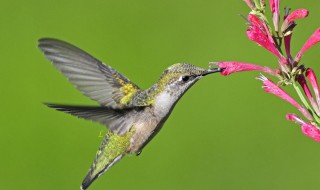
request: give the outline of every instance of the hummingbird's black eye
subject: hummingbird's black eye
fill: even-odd
[[[182,79],[182,81],[187,82],[188,81],[190,77],[188,76],[183,76]]]

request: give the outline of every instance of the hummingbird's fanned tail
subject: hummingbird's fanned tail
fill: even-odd
[[[96,155],[96,158],[89,171],[87,175],[84,179],[80,188],[83,190],[87,189],[93,181],[99,177],[104,173],[112,166],[127,154],[127,150],[130,144],[131,132],[129,132],[122,136],[120,136],[117,134],[110,132],[108,132],[108,133],[104,139]]]

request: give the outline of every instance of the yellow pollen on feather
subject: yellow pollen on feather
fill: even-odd
[[[130,83],[126,83],[121,79],[117,77],[116,78],[121,86],[119,90],[124,94],[123,98],[121,98],[120,103],[122,104],[126,104],[130,101],[131,101],[132,98],[135,92],[137,92],[137,91],[136,87],[132,84]]]

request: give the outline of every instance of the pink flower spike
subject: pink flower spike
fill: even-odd
[[[278,30],[279,23],[280,17],[279,8],[280,0],[272,0],[268,1],[270,2],[270,7],[273,17],[273,21],[276,33]]]
[[[315,126],[309,123],[304,123],[306,124],[301,124],[301,129],[303,133],[307,136],[311,137],[313,139],[318,142],[320,142],[320,130]]]
[[[296,55],[295,60],[296,62],[300,62],[301,58],[305,51],[306,51],[311,47],[318,43],[319,41],[320,43],[320,28],[318,28],[310,37],[305,43],[299,53]]]
[[[285,19],[281,28],[282,33],[283,32],[292,24],[294,24],[294,20],[307,17],[309,13],[308,10],[304,9],[298,9],[294,11],[288,15],[287,16]]]
[[[218,66],[220,68],[226,68],[220,73],[225,76],[235,73],[236,72],[259,70],[265,72],[272,75],[277,75],[277,71],[270,68],[252,64],[239,62],[217,62],[215,63],[211,63],[209,64],[214,64]]]
[[[319,89],[318,83],[316,75],[312,69],[309,68],[307,69],[305,74],[311,85],[314,91],[316,99],[318,105],[320,105]]]
[[[253,0],[244,0],[244,2],[248,5],[251,10],[254,10],[256,8],[253,2],[251,1]]]
[[[287,114],[286,116],[287,120],[293,121],[301,125],[302,124],[306,124],[300,117],[294,114]]]

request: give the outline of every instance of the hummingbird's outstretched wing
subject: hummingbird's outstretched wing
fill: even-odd
[[[45,38],[39,40],[39,48],[43,51],[45,55],[62,74],[65,75],[72,84],[85,95],[96,101],[102,106],[114,108],[124,108],[128,107],[127,103],[129,102],[131,97],[141,89],[125,77],[109,66],[108,66],[82,50],[68,43],[55,39]]]
[[[78,106],[64,105],[52,104],[46,103],[47,106],[54,109],[82,118],[96,122],[100,123],[107,126],[112,132],[117,134],[122,135],[128,131],[131,127],[130,122],[127,117],[131,114],[129,112],[133,113],[134,112],[138,112],[140,108],[115,109],[111,109],[107,107],[87,106]]]

